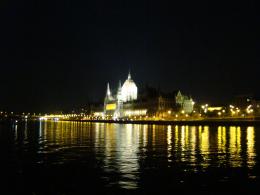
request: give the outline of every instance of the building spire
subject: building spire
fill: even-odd
[[[117,99],[119,103],[122,99],[122,91],[121,82],[119,79],[119,84],[117,94]]]
[[[107,94],[106,94],[109,98],[111,95],[111,91],[110,90],[109,83],[107,83]]]
[[[121,80],[119,80],[119,84],[118,88],[120,91],[122,87],[121,84]]]
[[[128,78],[129,79],[131,79],[131,74],[129,69]]]

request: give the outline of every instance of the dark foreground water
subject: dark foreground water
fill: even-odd
[[[114,124],[68,122],[24,122],[19,124],[5,123],[0,124],[0,132],[1,170],[0,194],[99,194],[188,194],[198,192],[208,194],[257,194],[260,189],[260,166],[259,162],[260,148],[260,127],[248,126],[166,126],[148,125]]]

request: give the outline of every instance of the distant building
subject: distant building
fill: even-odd
[[[183,96],[179,90],[176,96],[176,104],[179,105],[183,112],[184,111],[186,113],[192,113],[194,108],[194,104],[195,104],[192,98],[184,95]]]
[[[116,93],[112,94],[109,84],[107,84],[107,88],[106,95],[104,101],[104,116],[116,118],[128,117],[135,116],[154,116],[163,117],[167,113],[177,113],[183,111],[187,114],[193,113],[194,101],[189,96],[182,95],[180,91],[171,93],[164,93],[159,90],[153,88],[145,87],[138,95],[138,89],[135,83],[131,77],[131,74],[129,73],[127,78],[123,85],[119,82],[118,88]]]
[[[136,85],[134,81],[131,79],[131,75],[130,72],[129,72],[127,80],[125,81],[121,89],[121,86],[119,86],[120,93],[121,93],[119,97],[117,98],[120,99],[124,102],[132,101],[137,99],[137,94],[138,90]]]
[[[119,82],[118,91],[117,89],[117,94],[113,95],[112,95],[109,84],[108,82],[107,86],[107,90],[104,103],[104,113],[107,117],[109,114],[109,116],[117,118],[119,117],[123,117],[125,114],[123,111],[123,104],[129,102],[136,100],[137,100],[138,90],[138,89],[134,81],[132,80],[130,72],[129,72],[127,80],[124,82],[123,86],[121,86],[121,82]]]

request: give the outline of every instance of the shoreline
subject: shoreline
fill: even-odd
[[[106,123],[125,124],[134,124],[153,125],[240,125],[238,126],[259,125],[260,127],[260,120],[250,119],[252,120],[237,120],[223,119],[215,120],[217,119],[209,120],[211,119],[197,120],[131,120],[104,120],[89,120],[69,119],[61,119],[60,121],[82,122],[99,123]]]

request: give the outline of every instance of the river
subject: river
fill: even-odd
[[[171,194],[175,192],[189,193],[198,192],[207,194],[230,193],[257,193],[260,182],[259,156],[260,152],[260,126],[220,126],[216,125],[204,126],[190,126],[130,124],[75,122],[30,121],[17,123],[0,123],[1,176],[5,179],[1,183],[0,194],[95,194],[99,193],[108,194]]]

